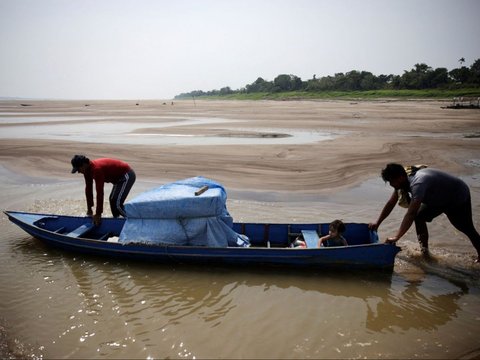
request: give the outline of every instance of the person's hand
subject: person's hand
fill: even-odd
[[[101,214],[95,214],[93,217],[93,221],[94,225],[99,226],[101,223]]]
[[[394,236],[396,237],[390,237],[385,240],[385,243],[390,244],[394,244],[399,240],[398,237]]]
[[[368,224],[368,228],[373,231],[377,231],[379,226],[378,223],[374,222],[375,223],[370,223]]]

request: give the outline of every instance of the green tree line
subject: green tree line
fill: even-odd
[[[353,70],[346,73],[337,73],[333,76],[328,76],[317,78],[314,74],[312,79],[304,81],[296,75],[280,74],[272,82],[259,77],[253,82],[240,89],[234,90],[227,86],[220,89],[207,91],[197,90],[177,95],[175,99],[204,96],[219,96],[235,94],[270,93],[276,93],[298,91],[312,92],[341,91],[402,90],[449,89],[476,88],[480,87],[480,59],[476,60],[470,67],[463,66],[464,61],[462,57],[459,61],[461,66],[450,71],[445,68],[433,68],[423,63],[417,64],[410,70],[405,72],[401,75],[375,75],[370,72]]]

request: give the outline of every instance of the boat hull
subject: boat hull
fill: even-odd
[[[233,226],[237,231],[247,229],[246,235],[252,237],[252,247],[210,247],[159,245],[147,245],[139,243],[124,244],[97,238],[103,233],[118,235],[124,223],[124,219],[103,219],[101,226],[80,237],[70,236],[71,230],[92,222],[90,218],[6,211],[8,218],[30,235],[53,247],[74,252],[122,259],[146,261],[161,263],[196,263],[241,266],[273,266],[314,269],[331,268],[344,270],[359,269],[375,269],[389,271],[393,270],[395,257],[400,250],[398,246],[376,242],[342,247],[320,248],[287,248],[288,237],[295,233],[296,229],[307,228],[321,228],[329,224],[243,224],[237,223]],[[355,230],[355,225],[363,229],[366,225],[354,224],[347,227]],[[67,234],[59,233],[58,229],[66,229]],[[262,239],[253,231],[262,232]],[[352,232],[350,237],[355,240]]]

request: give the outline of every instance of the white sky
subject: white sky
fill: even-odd
[[[445,67],[449,70],[460,66],[458,60],[463,56],[467,67],[480,57],[480,0],[130,0],[0,0],[0,97],[80,99],[169,99],[182,92],[218,89],[225,86],[237,89],[254,82],[259,76],[271,82],[278,74],[294,74],[304,80],[354,70],[365,70],[376,74],[402,74],[418,63],[425,63],[433,68]]]

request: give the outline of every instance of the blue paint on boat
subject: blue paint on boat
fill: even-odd
[[[286,267],[315,269],[330,268],[345,270],[358,269],[374,269],[392,271],[397,253],[401,250],[398,246],[379,242],[377,233],[369,230],[367,224],[353,223],[346,223],[347,230],[344,235],[350,246],[342,247],[308,248],[290,248],[290,244],[304,230],[315,230],[320,234],[327,234],[329,223],[315,224],[289,224],[233,223],[233,230],[249,237],[251,247],[227,247],[181,246],[169,244],[150,245],[139,243],[124,244],[107,240],[114,237],[118,237],[126,220],[121,218],[103,218],[100,226],[93,226],[91,217],[83,217],[10,211],[4,211],[10,220],[32,236],[53,247],[70,251],[116,258],[164,263],[202,263],[206,264],[264,266],[272,265]]]

